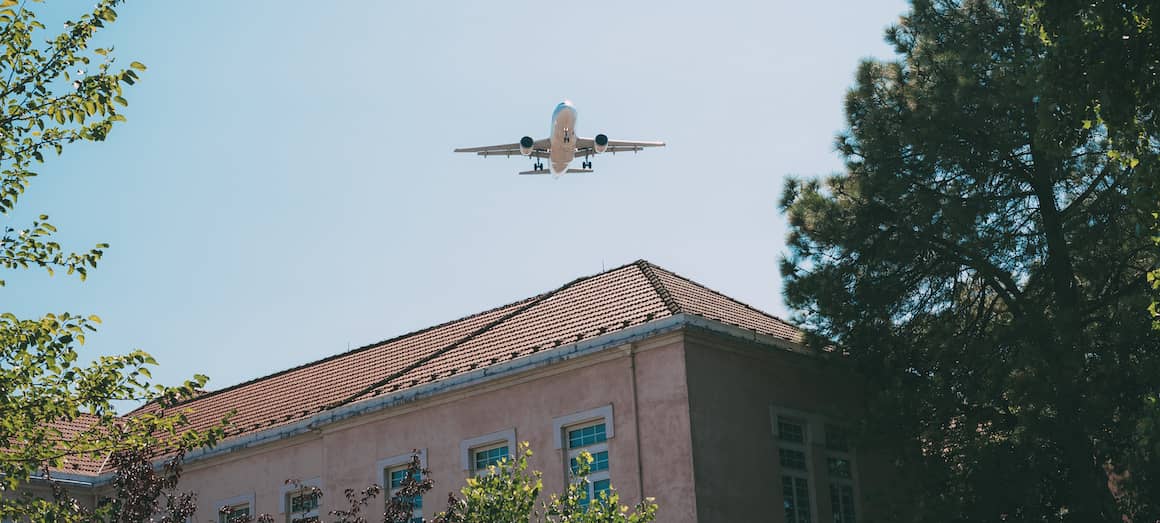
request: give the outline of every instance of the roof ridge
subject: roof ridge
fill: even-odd
[[[644,259],[640,259],[634,263],[642,273],[662,301],[668,309],[671,314],[675,315],[683,312],[682,308],[653,270],[654,265]]]
[[[479,317],[503,309],[519,305],[540,297],[546,292],[535,295],[444,322],[412,331],[335,354],[307,362],[219,389],[208,391],[178,403],[173,406],[183,405],[190,402],[213,396],[305,368],[372,349],[454,324]],[[137,412],[149,405],[149,403],[130,411],[127,415]]]
[[[563,291],[581,282],[603,275],[607,272],[594,275],[577,278],[551,291],[536,296],[528,302],[511,311],[453,342],[415,361],[345,398],[327,406],[325,410],[336,408],[350,403],[362,396],[378,388],[383,386],[413,370],[449,352],[475,338],[485,333],[544,302]]]
[[[172,407],[187,405],[193,402],[235,390],[299,370],[376,348],[435,330],[511,307],[521,306],[535,300],[544,301],[547,297],[581,281],[594,278],[622,270],[639,262],[649,263],[643,260],[638,260],[575,279],[561,286],[551,290],[434,325],[415,330],[339,353],[331,355],[244,381],[216,390],[206,391],[194,397],[175,403]],[[151,402],[142,405],[121,416],[130,417],[157,403]]]
[[[635,263],[631,262],[587,276],[580,277],[564,285],[548,291],[451,320],[405,333],[389,338],[368,344],[349,350],[307,362],[219,389],[205,392],[195,397],[176,403],[175,407],[230,391],[305,368],[368,350],[481,316],[507,308],[521,305],[549,294],[553,294],[577,282],[621,270]],[[147,403],[125,414],[129,416],[146,408],[153,403]]]
[[[768,317],[793,329],[804,332],[802,328],[774,315],[731,297],[696,281],[654,264],[649,263],[652,269],[658,270],[685,281],[707,291],[751,310],[764,316]]]

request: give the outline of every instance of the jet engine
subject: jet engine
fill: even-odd
[[[520,150],[522,155],[527,156],[531,154],[533,149],[534,141],[531,137],[525,136],[520,139]]]
[[[606,150],[608,143],[608,137],[604,134],[597,134],[594,138],[594,148],[596,153],[602,153]]]

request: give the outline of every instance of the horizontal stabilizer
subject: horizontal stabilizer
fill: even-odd
[[[579,169],[569,168],[571,169],[567,169],[566,173],[592,173],[595,172],[591,169]]]
[[[550,171],[545,169],[535,169],[537,170],[522,171],[517,174],[521,175],[545,175],[550,174]]]

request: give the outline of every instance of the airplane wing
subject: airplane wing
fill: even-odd
[[[654,147],[664,147],[666,143],[658,141],[609,140],[604,152],[606,153],[629,152],[641,151],[645,148]],[[577,158],[597,154],[595,150],[594,138],[578,137],[576,143],[577,148],[573,158]]]
[[[521,152],[519,143],[514,143],[488,146],[459,148],[454,149],[454,152],[471,153],[486,157],[491,156],[524,156]],[[549,139],[541,139],[534,142],[531,153],[527,156],[538,158],[549,158]]]

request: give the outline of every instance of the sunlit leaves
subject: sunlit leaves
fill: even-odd
[[[573,480],[562,494],[554,494],[537,508],[536,502],[543,487],[540,471],[529,471],[528,460],[533,454],[525,442],[520,444],[514,458],[505,458],[478,477],[470,478],[460,492],[461,498],[450,497],[447,511],[435,518],[435,523],[529,523],[533,521],[545,523],[647,523],[655,520],[657,507],[652,498],[647,498],[631,508],[620,504],[619,496],[614,489],[602,493],[598,499],[588,500],[588,476],[592,459],[591,454],[584,452],[578,458],[578,469]]]
[[[49,471],[71,471],[87,461],[99,463],[112,455],[115,462],[136,470],[151,469],[151,460],[164,453],[215,443],[224,434],[218,426],[201,432],[185,430],[188,419],[176,404],[200,392],[208,379],[200,375],[174,388],[151,384],[151,368],[158,364],[152,356],[138,349],[122,355],[102,356],[91,362],[78,351],[101,320],[96,315],[50,314],[28,320],[4,311],[0,315],[0,487],[12,491]],[[64,24],[63,32],[51,36],[36,18],[37,2],[0,1],[0,216],[6,221],[36,174],[31,168],[73,142],[105,140],[115,123],[125,121],[118,108],[125,107],[124,86],[134,84],[145,67],[137,61],[124,70],[116,67],[111,47],[90,50],[89,43],[99,29],[116,20],[118,0],[98,0],[89,12]],[[86,251],[72,252],[56,241],[57,229],[44,214],[28,223],[0,222],[0,271],[42,269],[51,275],[59,272],[85,279],[97,266],[109,245],[100,242]],[[17,494],[0,496],[0,520],[77,521],[106,520],[86,515],[62,496],[53,501]],[[150,402],[148,408],[129,419],[116,416],[116,401]],[[136,507],[133,518],[152,511],[155,505],[126,502]],[[145,500],[139,493],[131,493],[132,499]]]
[[[144,71],[145,65],[133,61],[128,69],[117,69],[110,48],[88,49],[89,42],[98,30],[116,19],[115,7],[121,0],[100,0],[89,13],[65,24],[65,30],[43,45],[35,44],[44,28],[36,19],[35,10],[26,6],[16,9],[0,9],[0,21],[4,26],[0,33],[0,175],[0,213],[7,213],[12,209],[31,176],[30,161],[43,162],[45,150],[61,153],[65,144],[81,141],[100,141],[106,138],[115,122],[124,121],[117,108],[124,105],[123,86],[133,84],[140,79],[136,71]]]

